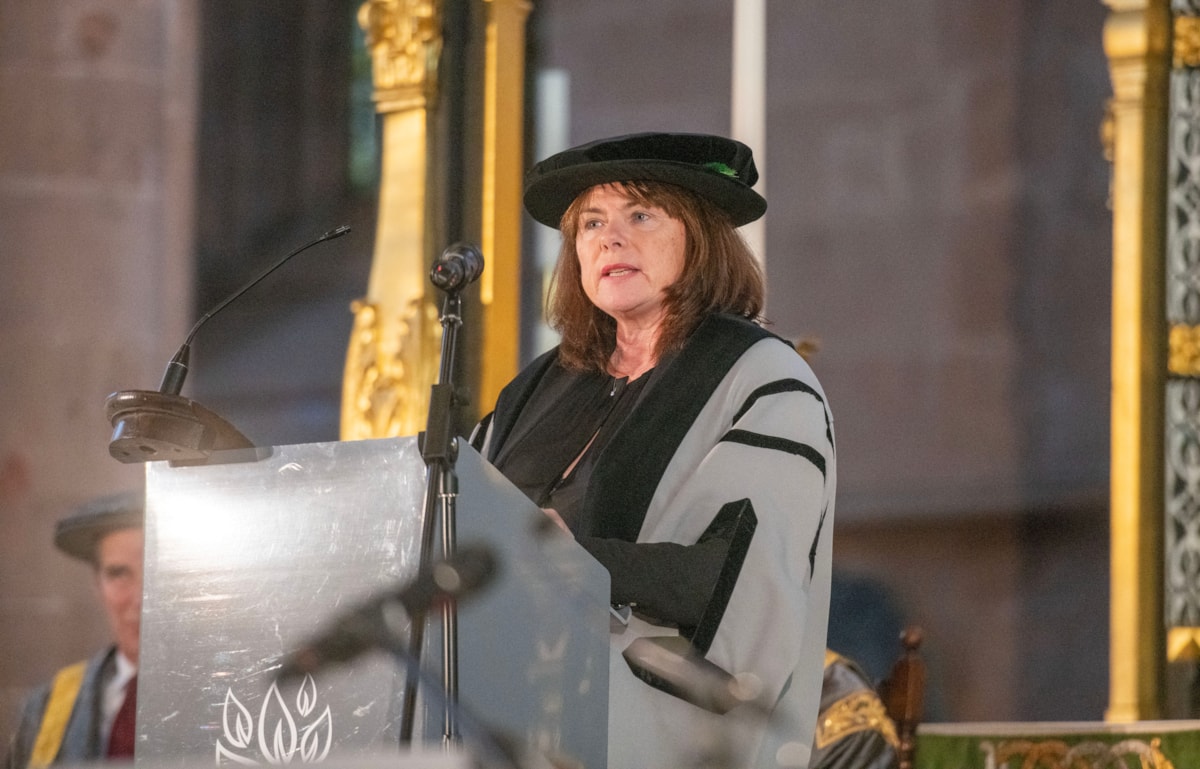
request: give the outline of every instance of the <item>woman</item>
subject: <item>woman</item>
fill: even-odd
[[[765,297],[761,272],[736,228],[763,215],[767,203],[751,187],[758,176],[748,147],[726,138],[692,134],[641,134],[598,141],[560,153],[532,167],[523,202],[534,219],[563,231],[548,317],[563,337],[560,346],[537,359],[505,388],[475,439],[482,453],[610,570],[613,605],[633,610],[612,634],[613,658],[610,674],[609,766],[632,769],[687,766],[705,751],[705,736],[734,751],[734,765],[776,766],[781,746],[789,766],[806,766],[819,698],[826,628],[835,471],[832,425],[821,388],[804,360],[787,344],[757,325]],[[642,636],[681,636],[722,670],[757,679],[769,717],[749,706],[721,716],[642,681],[619,656]]]

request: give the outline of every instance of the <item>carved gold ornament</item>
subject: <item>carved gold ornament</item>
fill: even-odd
[[[1168,370],[1170,374],[1177,376],[1200,377],[1200,326],[1177,324],[1170,327],[1168,339]]]
[[[1179,15],[1173,18],[1173,56],[1171,60],[1175,69],[1200,67],[1200,17]]]
[[[859,691],[840,699],[827,709],[817,726],[815,739],[817,748],[823,748],[851,734],[864,731],[875,731],[880,733],[886,741],[895,748],[899,749],[899,740],[893,722],[888,718],[882,702],[872,692]]]
[[[438,12],[435,0],[369,0],[359,8],[358,21],[365,34],[365,42],[372,58],[376,100],[381,112],[431,98],[436,92],[437,62],[441,52],[442,40],[438,26]]]
[[[422,428],[428,388],[417,386],[436,378],[424,368],[437,362],[420,354],[422,340],[412,338],[414,329],[438,329],[436,311],[420,301],[412,301],[405,316],[386,324],[375,304],[356,300],[352,306],[354,318],[345,372],[344,389],[343,440],[355,440],[411,434]],[[423,340],[425,349],[436,346],[437,339]],[[419,319],[422,312],[428,317]]]

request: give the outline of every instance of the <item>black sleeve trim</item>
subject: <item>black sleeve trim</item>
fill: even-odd
[[[713,591],[690,638],[691,643],[700,655],[706,654],[714,638],[730,599],[746,557],[757,523],[757,519],[749,498],[724,504],[700,542],[710,537],[728,540],[728,549]]]
[[[810,568],[810,577],[815,573],[815,560],[816,554],[828,508],[826,507],[821,513],[818,523],[816,532],[809,551],[808,557]]]
[[[832,446],[833,441],[832,432],[828,412],[825,408],[825,401],[819,392],[802,381],[795,379],[782,379],[761,386],[751,393],[734,417],[731,424],[736,425],[741,418],[747,413],[760,398],[767,396],[788,392],[801,392],[812,396],[820,403],[825,414],[826,430],[826,436]]]
[[[688,545],[667,542],[635,543],[613,538],[601,538],[583,536],[576,539],[611,575],[610,594],[612,603],[633,605],[639,613],[657,622],[674,625],[681,629],[699,626],[723,572],[729,542],[721,537],[713,537]]]
[[[780,451],[803,457],[815,465],[824,478],[826,474],[826,464],[824,456],[818,451],[809,445],[786,439],[738,429],[728,431],[720,441],[737,443],[754,447]]]

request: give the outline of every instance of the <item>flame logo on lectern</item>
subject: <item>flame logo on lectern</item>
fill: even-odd
[[[294,710],[287,705],[276,682],[272,682],[255,720],[250,711],[237,697],[231,688],[227,690],[223,710],[222,723],[223,737],[216,741],[216,765],[228,762],[251,766],[263,764],[284,765],[292,763],[317,763],[327,758],[332,742],[332,715],[328,705],[317,717],[311,718],[318,707],[316,685],[311,675],[307,675],[296,693]]]

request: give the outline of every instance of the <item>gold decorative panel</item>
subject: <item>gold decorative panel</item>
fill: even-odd
[[[1169,328],[1167,340],[1167,370],[1169,378],[1165,385],[1164,528],[1163,604],[1167,631],[1167,659],[1173,663],[1200,659],[1197,627],[1200,623],[1200,390],[1200,231],[1200,151],[1200,42],[1200,10],[1194,0],[1176,0],[1171,3],[1173,14],[1173,68],[1170,74],[1167,132],[1166,181],[1165,315]]]

